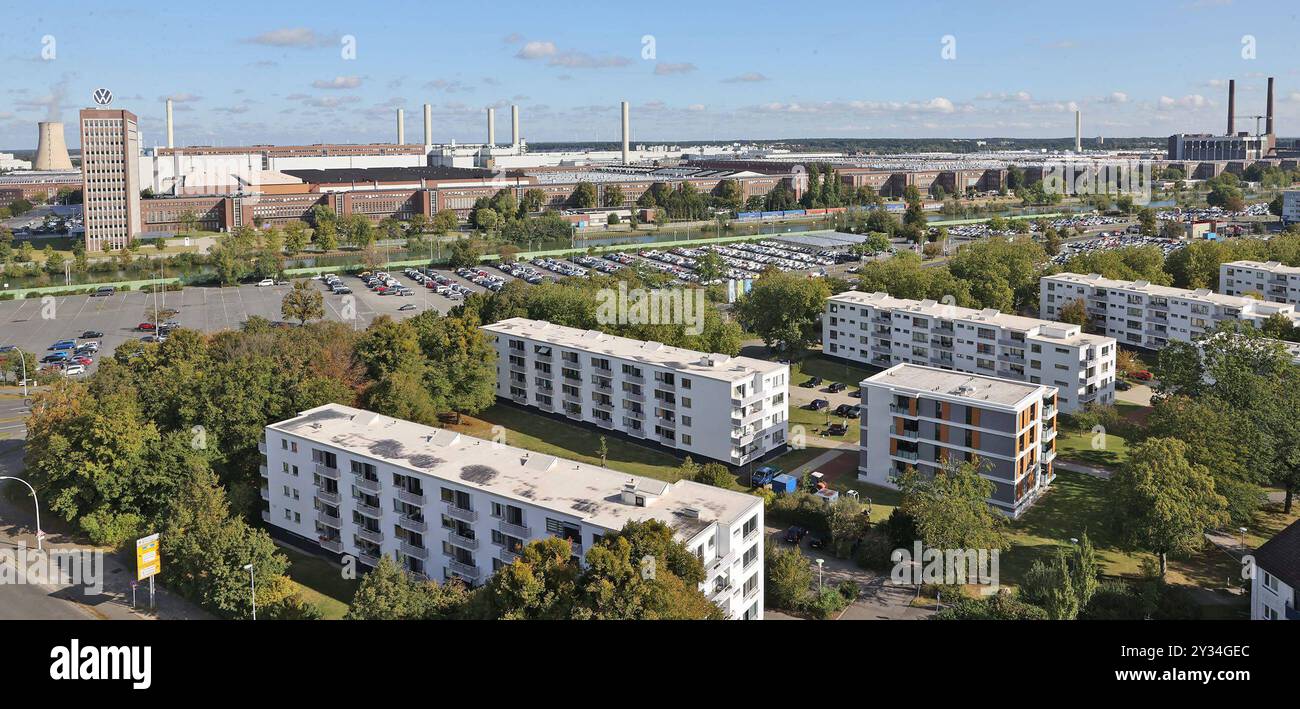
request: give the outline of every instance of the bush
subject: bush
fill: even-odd
[[[881,528],[871,528],[863,537],[854,552],[854,562],[862,568],[879,571],[889,570],[893,565],[891,558],[893,550],[897,548]]]
[[[824,502],[810,493],[803,491],[778,496],[771,506],[770,511],[770,516],[781,523],[801,526],[819,534],[828,534]]]
[[[723,488],[730,488],[733,478],[729,470],[723,465],[719,463],[707,463],[699,470],[694,477],[694,481],[703,484]]]
[[[766,576],[765,595],[767,607],[796,611],[804,608],[810,595],[813,573],[809,562],[798,550],[775,546],[766,546],[765,569]]]
[[[860,590],[856,582],[847,579],[840,582],[837,586],[837,590],[847,603],[851,603],[856,600],[860,594]]]
[[[842,594],[834,589],[826,588],[814,597],[807,610],[813,617],[823,620],[830,619],[837,616],[847,606],[847,602]]]

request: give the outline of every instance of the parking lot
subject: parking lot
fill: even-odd
[[[170,318],[178,321],[180,327],[207,332],[238,328],[252,316],[260,316],[272,321],[283,320],[280,311],[282,299],[291,286],[281,285],[263,287],[248,284],[235,287],[188,287],[181,291],[164,292],[128,291],[102,297],[82,295],[26,299],[0,302],[0,345],[13,345],[42,357],[57,340],[77,338],[85,331],[102,331],[101,347],[94,360],[112,355],[116,347],[129,340],[137,340],[148,334],[139,330],[138,325],[147,319],[147,311],[157,298],[158,307],[177,310]],[[342,276],[343,283],[352,289],[350,309],[345,296],[330,293],[320,281],[311,283],[322,291],[326,320],[352,323],[357,329],[363,329],[379,315],[397,318],[412,317],[430,309],[445,313],[458,303],[416,284],[399,271],[395,273],[398,280],[412,288],[411,296],[380,295],[366,288],[360,279],[353,276]],[[444,275],[472,292],[482,292],[483,288],[444,270]],[[404,312],[400,308],[406,305],[416,306]]]

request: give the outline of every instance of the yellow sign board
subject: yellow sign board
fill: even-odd
[[[161,569],[161,555],[159,545],[159,533],[148,536],[137,540],[137,580],[142,580],[157,575]]]

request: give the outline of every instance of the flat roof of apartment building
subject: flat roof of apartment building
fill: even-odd
[[[339,404],[328,404],[302,412],[294,418],[268,425],[270,429],[344,450],[363,458],[381,460],[394,467],[445,480],[534,506],[577,517],[591,524],[610,529],[620,529],[629,520],[659,519],[688,539],[714,522],[731,523],[762,502],[759,497],[684,480],[672,483],[629,474],[527,450]],[[643,508],[621,501],[625,486],[630,486],[648,500]]]
[[[1262,262],[1247,260],[1240,260],[1221,264],[1224,266],[1262,270],[1277,274],[1295,275],[1300,274],[1300,267],[1294,266],[1288,266],[1276,261]]]
[[[977,309],[944,304],[933,300],[918,300],[897,298],[883,292],[866,293],[855,291],[848,291],[830,297],[831,301],[889,309],[928,317],[978,322],[1023,332],[1038,329],[1039,336],[1052,338],[1066,344],[1086,345],[1091,344],[1101,345],[1113,342],[1114,338],[1083,333],[1079,326],[1055,321],[1003,313],[996,309]]]
[[[1055,387],[1034,384],[907,363],[891,367],[864,380],[863,385],[871,384],[888,386],[895,389],[971,403],[987,408],[993,407],[1014,410],[1020,408],[1020,404],[1031,398],[1041,399],[1046,392],[1054,391]]]
[[[674,370],[684,374],[733,382],[751,377],[758,372],[764,374],[788,368],[788,365],[753,358],[702,352],[665,345],[661,343],[611,335],[595,330],[585,330],[524,318],[511,318],[481,327],[485,330],[503,335],[511,335],[545,342],[553,345]]]
[[[1203,300],[1227,307],[1250,309],[1261,314],[1291,311],[1292,306],[1285,304],[1267,302],[1243,296],[1234,296],[1217,293],[1209,289],[1201,289],[1193,290],[1153,284],[1147,281],[1127,281],[1105,278],[1098,274],[1058,273],[1044,278],[1098,287],[1142,292],[1154,296]]]

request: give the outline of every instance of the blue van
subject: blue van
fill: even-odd
[[[75,348],[76,344],[75,340],[60,340],[55,343],[48,349],[57,351],[64,350],[71,350]]]

